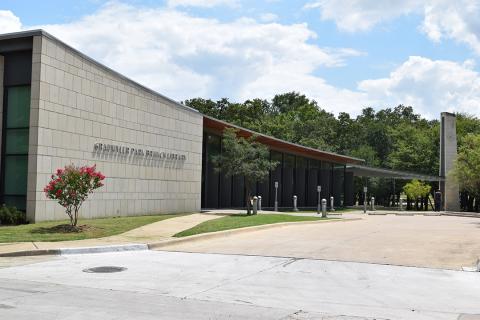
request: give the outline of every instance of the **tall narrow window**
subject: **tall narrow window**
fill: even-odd
[[[3,176],[2,186],[3,192],[3,203],[16,207],[20,210],[26,210],[27,179],[28,165],[29,121],[30,111],[30,86],[17,86],[13,87],[7,87],[5,91],[6,95],[4,111],[3,150],[3,160],[2,158]]]

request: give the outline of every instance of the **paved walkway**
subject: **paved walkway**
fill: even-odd
[[[156,242],[168,239],[178,232],[188,229],[202,222],[219,218],[222,216],[210,214],[192,214],[188,215],[164,220],[134,229],[122,234],[103,238],[70,241],[50,242],[34,242],[12,243],[0,243],[0,253],[4,253],[20,251],[40,250],[66,248],[89,247],[98,246]]]

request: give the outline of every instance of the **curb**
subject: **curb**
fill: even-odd
[[[53,255],[59,255],[61,254],[60,249],[45,249],[40,250],[28,250],[12,252],[2,253],[1,252],[0,257],[17,257],[32,256]]]
[[[462,270],[468,272],[480,272],[480,258],[478,258],[476,263],[475,263],[473,267],[462,267]]]
[[[69,248],[59,249],[61,255],[85,254],[94,253],[120,252],[131,251],[139,251],[148,250],[148,244],[128,244],[126,245],[117,245],[105,246],[89,247]]]
[[[148,244],[128,244],[126,245],[115,245],[105,246],[89,247],[67,248],[52,249],[30,250],[2,253],[1,252],[0,257],[19,257],[32,256],[55,255],[67,255],[80,254],[99,253],[116,252],[133,251],[137,251],[148,250]]]
[[[286,222],[282,223],[278,223],[234,229],[222,231],[201,234],[180,238],[176,238],[154,243],[115,245],[113,245],[90,247],[66,248],[52,249],[28,250],[4,253],[0,253],[0,257],[19,257],[32,256],[55,255],[89,254],[94,253],[123,252],[130,251],[141,251],[154,249],[185,242],[209,239],[219,237],[225,237],[232,234],[237,234],[260,230],[293,225],[315,224],[337,222],[345,222],[361,220],[363,218],[352,218],[350,219],[338,219],[314,221]]]
[[[367,214],[370,215],[375,215],[373,216],[380,215],[386,215],[390,213],[384,212],[368,212],[367,210]]]
[[[479,213],[465,212],[442,212],[441,215],[444,216],[464,217],[475,218],[480,218],[480,214]]]
[[[207,233],[172,239],[154,243],[149,243],[148,247],[150,250],[164,247],[176,244],[187,242],[191,242],[210,239],[215,238],[220,238],[225,237],[236,234],[246,233],[259,230],[263,230],[294,225],[318,224],[322,223],[343,222],[355,221],[362,220],[362,218],[353,218],[349,219],[338,219],[319,221],[286,222],[282,223],[278,223],[256,226],[227,230],[215,232]]]

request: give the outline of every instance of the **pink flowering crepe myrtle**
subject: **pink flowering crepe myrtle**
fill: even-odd
[[[67,166],[63,169],[57,169],[56,173],[51,176],[51,180],[44,189],[47,198],[55,200],[66,209],[66,213],[70,219],[71,226],[76,227],[78,220],[78,213],[82,204],[94,190],[103,186],[102,182],[106,177],[100,172],[96,170],[96,165],[89,167],[87,166],[79,167],[72,165]]]

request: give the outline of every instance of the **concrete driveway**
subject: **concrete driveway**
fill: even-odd
[[[363,220],[322,224],[290,226],[254,231],[217,238],[177,244],[162,248],[162,250],[210,253],[221,253],[304,258],[400,265],[460,270],[464,267],[473,267],[480,256],[480,219],[472,218],[441,216],[373,216],[355,215]]]

